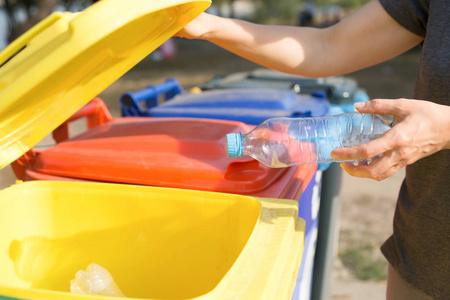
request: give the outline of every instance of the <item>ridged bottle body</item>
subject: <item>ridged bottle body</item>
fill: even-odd
[[[272,118],[265,121],[248,133],[242,135],[242,154],[251,156],[268,166],[277,168],[300,164],[330,162],[337,162],[329,156],[334,149],[352,147],[366,143],[381,136],[395,124],[395,118],[390,115],[381,115],[363,114],[356,112],[329,116],[308,118]]]

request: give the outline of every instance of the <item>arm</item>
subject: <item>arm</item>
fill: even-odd
[[[205,39],[242,57],[264,66],[283,72],[313,77],[322,77],[338,75],[354,71],[387,60],[400,54],[420,43],[424,39],[410,32],[398,24],[390,17],[377,0],[372,1],[334,26],[324,29],[282,26],[259,25],[243,21],[223,18],[204,13],[178,33],[179,37]]]
[[[426,101],[401,99],[395,100],[381,100],[377,99],[364,103],[357,103],[356,107],[361,113],[382,114],[391,114],[396,116],[397,124],[381,137],[363,145],[350,148],[335,149],[330,155],[334,158],[344,160],[368,159],[383,153],[382,157],[367,165],[360,165],[356,166],[351,163],[344,163],[340,165],[352,176],[370,178],[380,181],[391,176],[401,168],[429,155],[444,149],[450,149],[450,106],[441,105]]]

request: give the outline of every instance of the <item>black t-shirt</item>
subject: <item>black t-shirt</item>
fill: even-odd
[[[420,160],[406,168],[406,177],[403,183],[399,195],[394,220],[394,233],[381,248],[384,255],[404,279],[414,286],[436,299],[450,299],[450,150],[443,150]],[[405,28],[414,33],[424,37],[420,62],[414,93],[415,99],[426,100],[445,105],[450,105],[450,2],[446,0],[379,0],[383,7],[393,19]]]

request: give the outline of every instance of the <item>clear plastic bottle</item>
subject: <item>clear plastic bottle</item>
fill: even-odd
[[[356,112],[329,116],[308,118],[272,118],[263,122],[247,134],[233,133],[227,135],[227,151],[229,157],[237,157],[245,155],[249,155],[267,166],[277,168],[300,164],[330,162],[338,162],[329,155],[335,149],[354,146],[364,144],[381,136],[395,124],[395,118],[391,115],[380,115],[364,114]]]
[[[75,278],[71,282],[70,288],[71,292],[75,294],[94,295],[99,295],[113,297],[125,297],[124,295],[118,287],[110,273],[104,268],[97,264],[91,264],[87,267],[86,271],[80,270],[76,273]]]

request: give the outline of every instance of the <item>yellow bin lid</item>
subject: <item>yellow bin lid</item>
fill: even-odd
[[[0,169],[17,159],[93,98],[177,32],[209,6],[211,0],[167,0],[163,1],[141,0],[101,0],[80,13],[54,13],[31,29],[0,53]]]

